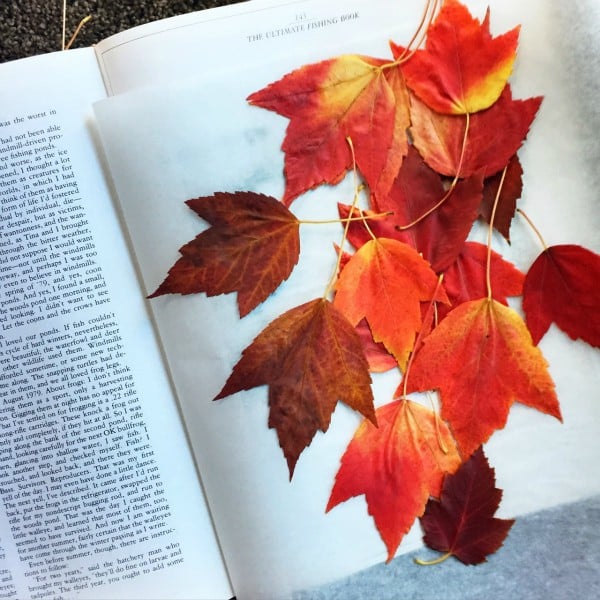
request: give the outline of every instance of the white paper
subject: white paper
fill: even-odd
[[[97,262],[105,275],[110,301],[105,308],[114,313],[120,329],[122,344],[142,402],[148,435],[173,516],[174,539],[179,543],[184,559],[182,564],[133,579],[118,577],[119,581],[103,587],[70,592],[69,597],[92,598],[185,598],[201,596],[208,598],[230,598],[231,592],[219,550],[169,381],[156,341],[155,334],[103,172],[91,128],[93,102],[106,96],[93,51],[87,49],[47,55],[6,64],[0,68],[0,84],[4,90],[0,102],[0,113],[3,119],[54,110],[63,135],[62,142],[69,152],[97,252]],[[29,597],[27,583],[34,583],[34,576],[25,574],[32,568],[20,562],[5,510],[0,515],[0,538],[8,559],[1,566],[10,570],[17,585],[17,597]],[[90,558],[72,561],[69,567],[74,573],[94,579],[95,574],[87,568],[97,562],[103,572],[105,561],[110,561],[117,574],[126,572],[116,561],[137,553],[146,553],[157,546],[157,539],[111,552],[99,552]],[[94,313],[91,307],[74,315],[54,320],[53,324],[89,319]],[[34,325],[24,330],[23,336],[37,331]],[[47,578],[47,568],[41,575]]]
[[[109,95],[115,95],[142,87],[166,85],[179,80],[201,78],[286,56],[295,56],[299,48],[304,56],[318,58],[321,47],[343,47],[349,38],[358,40],[377,27],[385,27],[387,23],[398,22],[396,30],[404,28],[403,22],[417,23],[423,9],[418,2],[373,2],[369,0],[352,0],[329,2],[318,0],[253,0],[183,15],[140,26],[108,38],[96,46],[96,52]],[[387,52],[387,39],[381,39],[379,52]]]

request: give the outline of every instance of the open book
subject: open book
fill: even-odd
[[[169,296],[147,301],[177,257],[177,249],[198,234],[199,222],[183,201],[219,191],[252,190],[281,197],[283,184],[280,143],[287,123],[276,115],[248,106],[245,97],[296,67],[347,52],[387,56],[389,39],[406,44],[422,14],[420,3],[391,0],[253,1],[146,25],[113,37],[93,48],[42,56],[0,65],[0,463],[0,598],[259,598],[282,598],[386,560],[386,552],[360,497],[324,514],[340,458],[360,420],[357,414],[339,405],[326,436],[318,435],[302,455],[291,482],[274,431],[268,428],[265,389],[213,403],[242,351],[266,324],[288,307],[320,295],[335,262],[330,230],[307,231],[309,249],[287,284],[253,314],[240,320],[234,296]],[[560,39],[560,13],[541,0],[528,3],[492,1],[493,27],[503,31],[521,22],[520,61],[512,83],[515,96],[545,95],[546,100],[521,158],[526,166],[527,207],[536,211],[551,242],[571,241],[599,251],[592,165],[585,162],[586,137],[566,74],[555,68]],[[486,448],[505,493],[502,513],[511,517],[600,492],[597,390],[600,384],[597,352],[552,330],[542,342],[557,384],[565,424],[515,405],[508,426]],[[310,192],[326,201],[298,202],[299,218],[334,218],[336,201],[349,202],[355,190],[350,176],[337,187]],[[519,267],[534,259],[531,244],[514,242],[507,255]],[[391,398],[396,381],[385,376],[375,381],[376,397]],[[420,547],[421,534],[417,527],[403,540],[399,554]],[[549,199],[569,199],[566,212],[542,209]],[[487,2],[473,0],[467,6],[482,18]]]

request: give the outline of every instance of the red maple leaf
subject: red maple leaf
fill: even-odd
[[[425,407],[407,400],[399,400],[380,407],[376,412],[378,428],[366,421],[361,424],[343,455],[326,510],[329,511],[337,505],[353,497],[364,495],[368,508],[388,552],[388,561],[392,559],[403,537],[408,531],[417,517],[422,514],[429,496],[439,496],[444,474],[455,471],[460,463],[460,458],[451,435],[444,423],[440,423],[434,413]]]
[[[291,309],[270,323],[244,351],[224,387],[214,400],[220,399],[240,391],[268,384],[269,427],[276,429],[281,446],[287,461],[291,478],[297,461],[301,453],[311,442],[317,430],[327,431],[332,414],[339,400],[376,423],[368,368],[357,333],[341,313],[326,300],[317,299]]]
[[[524,100],[513,100],[509,84],[507,85],[499,98],[489,109],[471,115],[466,142],[464,145],[466,118],[460,115],[444,115],[433,111],[412,94],[411,99],[411,133],[416,147],[429,166],[442,175],[467,177],[481,171],[485,177],[492,176],[503,169],[521,146],[537,113],[542,100],[538,97]]]
[[[444,273],[444,286],[451,306],[442,304],[438,305],[438,315],[441,319],[453,308],[465,302],[478,299],[486,296],[487,292],[486,272],[487,268],[487,247],[477,242],[466,242],[456,260]],[[505,305],[509,304],[507,298],[521,295],[525,277],[523,273],[497,253],[492,250],[490,274],[493,298]]]
[[[365,318],[356,325],[356,330],[360,338],[364,353],[368,363],[370,372],[376,373],[388,371],[398,366],[396,359],[388,352],[382,343],[376,343],[373,339],[373,335]]]
[[[527,324],[531,332],[534,343],[538,343],[553,322],[573,339],[580,338],[595,347],[600,347],[600,255],[578,245],[558,245],[549,247],[538,256],[526,275],[523,292],[523,306]]]
[[[411,146],[397,177],[389,193],[382,197],[376,197],[374,202],[376,210],[381,213],[390,212],[391,216],[382,221],[382,226],[393,230],[390,236],[411,245],[431,264],[431,269],[437,273],[444,271],[457,257],[477,217],[482,198],[483,178],[480,174],[459,181],[446,200],[425,218],[420,219],[436,206],[446,194],[447,190],[441,177],[426,164],[416,150]],[[416,221],[419,221],[407,230],[400,228]],[[374,231],[378,236],[381,231],[376,228]]]
[[[291,273],[298,260],[300,251],[299,232],[299,223],[295,216],[275,198],[250,192],[216,193],[212,196],[191,199],[185,203],[197,214],[213,226],[179,249],[182,256],[170,269],[166,278],[150,298],[173,293],[187,294],[204,292],[209,296],[237,292],[240,316],[245,316],[268,297]]]
[[[461,304],[450,312],[424,341],[422,347],[416,354],[407,378],[407,392],[439,389],[441,398],[441,415],[449,424],[461,451],[465,458],[489,439],[493,432],[504,427],[511,405],[517,400],[561,420],[561,415],[554,384],[548,370],[548,365],[539,349],[533,345],[529,331],[519,315],[512,309],[492,299],[483,298]]]
[[[252,104],[278,113],[290,119],[282,147],[285,154],[285,167],[286,186],[283,202],[288,205],[299,195],[323,183],[337,184],[353,165],[353,154],[347,139],[352,141],[357,166],[373,190],[389,188],[406,152],[408,143],[405,132],[409,124],[408,99],[405,86],[397,68],[381,69],[387,61],[358,55],[345,55],[340,57],[305,66],[286,75],[281,79],[250,95],[247,100]]]
[[[472,17],[467,8],[456,0],[445,0],[436,20],[428,29],[425,49],[419,50],[403,65],[402,70],[408,85],[429,107],[438,112],[452,114],[474,113],[489,107],[498,99],[512,71],[518,42],[519,27],[495,38],[491,36],[489,24],[489,9],[482,23]]]
[[[515,521],[494,517],[502,497],[502,491],[495,487],[495,475],[480,447],[456,472],[445,476],[439,501],[431,498],[420,521],[424,531],[424,543],[432,549],[446,553],[442,559],[452,555],[467,565],[475,565],[486,561],[486,557],[499,549]],[[437,558],[436,563],[442,561]]]

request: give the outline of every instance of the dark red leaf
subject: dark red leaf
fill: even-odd
[[[465,564],[473,565],[485,562],[488,555],[496,552],[502,544],[515,520],[498,519],[494,517],[502,497],[502,491],[495,487],[495,475],[480,447],[454,474],[447,474],[444,479],[440,500],[431,499],[428,503],[424,514],[420,520],[425,532],[424,539],[425,544],[435,550],[453,555]]]
[[[506,240],[510,242],[510,225],[516,211],[517,200],[521,197],[522,189],[522,179],[523,171],[517,155],[515,155],[508,164],[494,218],[494,228],[502,234]],[[492,213],[502,176],[501,172],[486,179],[484,183],[483,198],[480,208],[480,216],[489,224],[491,220]]]
[[[396,229],[393,237],[412,246],[430,263],[433,271],[439,273],[446,269],[457,257],[477,217],[482,197],[483,177],[479,174],[460,181],[442,204],[424,219],[419,219],[437,205],[447,193],[442,178],[427,165],[416,150],[411,146],[398,175],[388,195],[376,199],[376,208],[378,212],[389,212],[393,215],[384,221],[386,226],[393,225]],[[404,231],[400,228],[416,221],[419,222]]]
[[[240,316],[244,316],[265,300],[290,275],[298,260],[300,248],[298,219],[276,198],[251,192],[219,193],[189,200],[185,203],[199,216],[212,225],[179,250],[182,256],[171,268],[166,278],[150,298],[173,293],[187,294],[204,292],[209,296],[237,292]]]

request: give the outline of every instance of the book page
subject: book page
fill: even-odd
[[[173,295],[152,300],[159,327],[234,584],[239,598],[280,598],[296,589],[337,578],[386,558],[385,549],[370,519],[362,496],[324,513],[341,456],[361,418],[339,403],[327,434],[318,434],[299,459],[292,482],[274,430],[268,429],[267,388],[254,389],[214,402],[243,350],[268,323],[288,309],[322,295],[336,262],[332,242],[341,240],[341,226],[301,227],[301,259],[291,276],[261,307],[239,320],[235,296]],[[288,122],[281,117],[247,105],[245,97],[313,57],[315,50],[297,46],[295,57],[244,69],[232,76],[124,95],[99,104],[96,115],[148,293],[155,291],[179,256],[177,250],[206,227],[183,203],[187,199],[222,191],[255,191],[281,198],[283,189],[281,142]],[[593,171],[585,160],[584,123],[572,119],[574,104],[565,75],[555,68],[558,46],[551,43],[561,35],[559,18],[541,0],[524,6],[517,2],[492,2],[493,28],[501,32],[522,22],[519,63],[512,82],[515,98],[545,95],[544,103],[521,154],[526,177],[523,207],[539,222],[548,243],[577,243],[599,252],[600,244]],[[565,424],[515,403],[505,430],[496,433],[486,450],[504,493],[500,516],[511,517],[600,493],[597,389],[600,382],[600,363],[597,351],[553,328],[540,343],[558,388]],[[319,188],[295,200],[292,209],[299,220],[336,219],[336,202],[351,203],[355,191],[351,175],[338,186]],[[381,39],[407,40],[413,20],[406,18],[381,27],[374,40],[347,38],[346,51],[379,55]],[[526,224],[515,223],[512,246],[501,246],[506,258],[526,271],[539,251]],[[390,402],[397,384],[397,375],[376,375],[374,391],[378,404]],[[422,543],[418,526],[402,542],[400,553],[414,549]],[[487,2],[468,2],[475,14],[484,15]],[[320,58],[332,56],[324,39]]]
[[[232,595],[195,469],[143,299],[103,174],[91,128],[91,104],[106,95],[92,49],[52,54],[5,64],[0,67],[0,264],[0,516],[0,595],[4,598],[227,598]]]
[[[241,65],[261,63],[273,56],[295,55],[300,46],[305,56],[318,57],[323,44],[330,48],[341,47],[349,36],[357,40],[388,20],[401,19],[418,20],[423,9],[418,2],[374,2],[367,0],[352,0],[329,2],[318,0],[254,0],[183,15],[136,27],[106,39],[96,46],[96,52],[109,96],[146,86],[167,85],[171,82],[200,77],[236,69]],[[386,52],[386,40],[381,42],[381,51]]]
[[[236,591],[240,598],[282,598],[298,589],[336,578],[385,559],[386,552],[360,496],[324,514],[341,456],[361,418],[339,403],[327,434],[318,434],[301,456],[291,482],[275,432],[268,428],[267,389],[257,388],[214,402],[241,353],[264,327],[285,310],[322,295],[336,262],[332,242],[341,239],[341,227],[335,224],[301,228],[301,258],[290,278],[262,306],[240,320],[234,294],[209,298],[203,295],[165,296],[151,300],[157,320]],[[313,49],[297,48],[295,57],[241,70],[233,76],[110,98],[96,107],[101,132],[148,293],[155,291],[179,256],[177,250],[206,227],[183,203],[187,199],[222,191],[255,191],[281,198],[283,191],[281,142],[288,121],[276,115],[247,105],[244,98],[313,56]],[[566,75],[555,68],[561,19],[540,0],[525,6],[517,2],[492,2],[493,28],[502,31],[522,22],[519,64],[512,82],[515,98],[545,95],[544,104],[521,154],[526,179],[522,206],[539,222],[548,243],[577,243],[599,252],[600,242],[593,169],[587,161],[584,120],[573,120],[574,101]],[[600,493],[597,389],[600,382],[600,364],[597,351],[581,342],[575,342],[553,327],[540,343],[556,383],[565,423],[515,403],[505,430],[496,433],[486,450],[505,495],[499,516],[511,517]],[[323,186],[297,199],[291,208],[298,219],[320,220],[337,217],[336,202],[351,203],[355,189],[351,175],[336,187]],[[501,246],[506,258],[525,271],[539,251],[526,224],[515,223],[512,246]],[[346,51],[377,54],[380,40],[407,40],[410,19],[383,25],[374,40],[348,38]],[[397,375],[376,375],[374,387],[377,404],[390,402],[397,384]],[[402,543],[400,553],[419,547],[422,535],[416,526]],[[485,15],[485,2],[469,2],[474,14]],[[320,49],[322,59],[331,56],[325,39]]]

